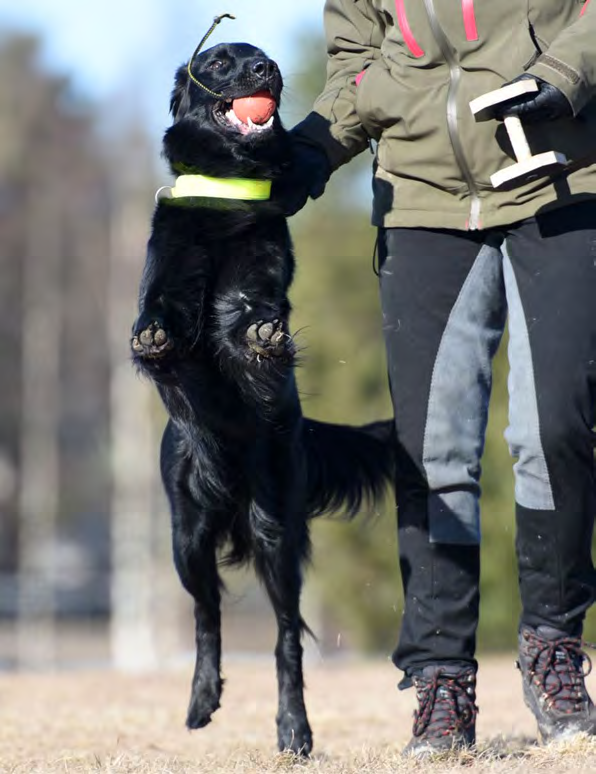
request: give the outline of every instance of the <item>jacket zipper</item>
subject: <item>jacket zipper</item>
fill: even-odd
[[[433,0],[424,0],[424,3],[433,35],[448,65],[450,72],[450,83],[447,100],[447,119],[448,131],[455,157],[470,192],[470,213],[465,227],[469,230],[476,230],[480,228],[480,219],[481,201],[478,188],[474,180],[469,166],[467,162],[457,127],[457,105],[456,98],[462,72],[452,47],[437,19]]]

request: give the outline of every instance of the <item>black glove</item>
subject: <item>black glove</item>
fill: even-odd
[[[326,155],[324,151],[297,138],[291,137],[292,157],[291,163],[283,178],[273,184],[272,199],[278,203],[287,217],[295,214],[304,207],[309,197],[316,200],[323,194],[327,182],[331,174],[331,169]]]
[[[538,91],[526,93],[495,106],[494,117],[498,120],[503,120],[504,117],[514,115],[527,124],[548,121],[573,116],[573,109],[566,96],[558,88],[543,80],[529,73],[525,73],[504,85],[509,85],[524,80],[535,80],[538,86]]]

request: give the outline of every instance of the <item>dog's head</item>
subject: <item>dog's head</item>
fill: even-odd
[[[221,43],[203,52],[194,58],[190,66],[184,65],[177,70],[170,106],[174,121],[164,137],[164,151],[166,157],[175,170],[190,167],[200,173],[221,176],[256,174],[275,176],[276,172],[262,167],[278,167],[287,151],[287,142],[278,112],[283,85],[278,65],[260,49],[246,43]],[[247,98],[254,95],[266,102],[269,98],[274,111],[272,115],[251,120],[239,108]]]

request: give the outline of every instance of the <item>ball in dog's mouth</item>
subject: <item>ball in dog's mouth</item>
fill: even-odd
[[[249,96],[235,99],[232,103],[232,108],[237,117],[244,123],[248,123],[249,120],[258,125],[263,125],[272,117],[276,107],[276,102],[270,92],[266,91],[261,91]]]
[[[261,132],[272,126],[277,105],[276,101],[270,92],[263,90],[249,96],[234,99],[225,114],[226,119],[243,133]]]

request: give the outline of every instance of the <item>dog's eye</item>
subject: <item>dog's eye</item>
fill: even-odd
[[[223,67],[223,61],[221,60],[214,60],[208,65],[209,69],[213,70],[217,70]]]

